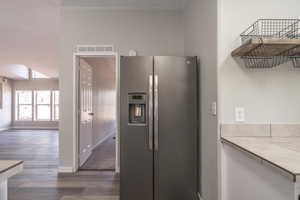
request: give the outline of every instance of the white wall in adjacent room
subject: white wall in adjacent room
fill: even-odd
[[[109,137],[109,136],[116,135],[117,131],[116,116],[117,103],[116,71],[116,61],[115,57],[102,57],[100,58],[87,58],[85,59],[93,69],[93,114],[94,112],[93,121],[93,146],[95,147],[101,142]]]

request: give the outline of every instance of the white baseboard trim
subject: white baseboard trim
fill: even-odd
[[[115,134],[113,133],[115,132],[113,132],[109,134],[95,144],[92,148],[93,149],[95,149],[96,148],[108,139]]]
[[[11,127],[2,127],[4,128],[0,128],[0,131],[6,131],[11,129]]]
[[[74,167],[59,167],[58,172],[61,173],[73,173],[76,171],[72,168]]]

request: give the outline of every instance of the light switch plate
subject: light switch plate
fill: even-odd
[[[218,115],[217,114],[217,102],[212,102],[211,107],[211,114],[214,116]]]
[[[238,122],[244,122],[245,120],[245,108],[243,107],[236,107],[235,110],[235,120]]]

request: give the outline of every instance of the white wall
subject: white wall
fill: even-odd
[[[41,121],[38,122],[34,121],[15,121],[15,108],[15,104],[14,91],[19,90],[59,90],[59,83],[58,79],[35,79],[31,80],[16,80],[12,81],[13,89],[13,115],[12,113],[13,119],[12,124],[12,128],[17,129],[24,129],[22,128],[29,129],[58,129],[58,124],[60,124],[56,121],[51,121],[47,122]]]
[[[49,76],[50,77],[58,77],[59,55],[59,36],[60,32],[59,28],[60,16],[60,9],[62,0],[25,0],[27,1],[11,0],[7,1],[1,1],[0,14],[0,26],[1,30],[0,45],[0,68],[8,68],[4,65],[10,65],[19,64],[24,65]]]
[[[235,115],[234,111],[235,107],[245,107],[245,123],[299,123],[300,117],[300,70],[296,70],[292,68],[291,64],[286,64],[271,70],[252,70],[246,69],[240,61],[236,60],[231,57],[231,51],[241,44],[239,34],[259,18],[300,18],[299,12],[300,2],[297,0],[288,0],[284,1],[276,0],[267,0],[263,1],[255,0],[251,1],[231,0],[220,0],[219,11],[219,29],[218,34],[219,46],[218,50],[219,84],[220,118],[221,123],[235,123]],[[279,177],[270,170],[259,166],[253,161],[248,161],[244,155],[236,155],[239,153],[222,147],[222,154],[228,160],[222,163],[225,179],[222,186],[225,200],[228,199],[233,200],[242,198],[247,199],[258,199],[258,195],[264,196],[264,199],[288,199],[288,194],[292,189]],[[249,191],[244,186],[245,180],[247,180],[247,187],[255,191],[255,193]],[[277,197],[269,197],[273,194],[277,193]],[[259,188],[264,188],[261,190],[256,190]],[[280,196],[286,194],[286,197]]]
[[[73,167],[73,152],[75,149],[72,142],[74,133],[73,126],[73,82],[72,78],[73,70],[73,53],[75,45],[84,44],[111,44],[115,46],[118,52],[122,55],[128,55],[129,49],[136,49],[139,55],[183,55],[184,51],[183,44],[183,26],[181,13],[173,11],[134,11],[130,10],[124,11],[120,10],[114,11],[105,11],[100,9],[78,8],[63,8],[62,13],[61,64],[60,69],[61,110],[60,137],[60,167]]]
[[[12,115],[12,83],[9,79],[7,83],[3,83],[3,93],[2,97],[3,99],[3,103],[2,110],[0,107],[0,130],[2,130],[9,129],[11,125]],[[1,78],[2,80],[2,77],[0,77]]]
[[[200,167],[201,177],[200,184],[201,196],[206,200],[217,200],[219,195],[218,176],[218,126],[217,117],[211,115],[211,103],[217,101],[217,0],[190,0],[185,10],[185,32],[184,36],[185,40],[185,54],[191,56],[195,55],[199,56],[200,72],[201,113],[200,148],[201,163]]]
[[[58,90],[59,88],[59,80],[57,79],[32,79],[30,80],[14,80],[13,82],[13,86],[14,90]]]
[[[294,198],[295,190],[294,182],[290,179],[284,176],[283,172],[277,171],[280,169],[275,169],[267,164],[263,164],[259,161],[254,159],[250,156],[245,153],[233,148],[225,143],[223,146],[223,161],[222,159],[224,173],[223,180],[224,193],[223,194],[223,200],[294,200],[297,198]]]
[[[239,34],[243,31],[250,25],[260,18],[300,18],[299,12],[300,4],[299,0],[288,0],[284,1],[276,0],[267,0],[263,1],[255,0],[251,1],[229,0],[221,0],[219,35],[219,58],[220,86],[221,122],[226,123],[231,123],[235,122],[234,110],[236,106],[245,107],[245,118],[247,123],[266,123],[270,122],[275,123],[283,122],[298,123],[300,120],[300,69],[296,70],[292,68],[291,64],[284,64],[281,68],[277,68],[273,70],[250,70],[245,68],[243,64],[238,64],[238,62],[232,58],[230,54],[233,49],[239,46],[240,42]]]
[[[93,121],[93,145],[94,147],[106,138],[117,133],[116,114],[117,103],[116,98],[116,68],[115,57],[104,57],[100,58],[86,58],[86,60],[93,69],[93,114],[94,112]]]

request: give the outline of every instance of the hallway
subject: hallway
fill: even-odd
[[[24,172],[10,179],[8,184],[9,186],[9,200],[113,200],[118,199],[119,189],[119,177],[112,172],[90,172],[86,171],[73,174],[58,174],[58,137],[59,133],[56,131],[26,130],[28,131],[8,131],[0,132],[0,160],[25,160],[25,167]]]

